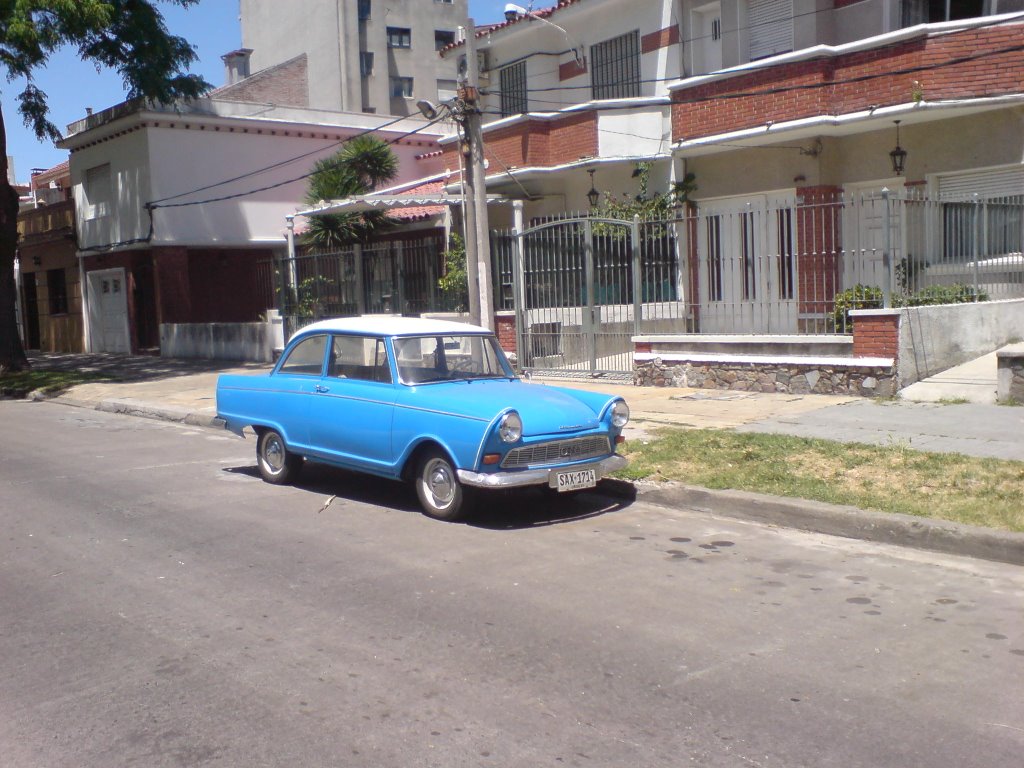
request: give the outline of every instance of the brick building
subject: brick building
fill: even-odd
[[[506,23],[479,31],[476,42],[484,69],[487,190],[524,200],[527,222],[588,210],[587,192],[626,199],[640,192],[640,165],[647,169],[648,194],[690,177],[696,186],[675,230],[680,328],[705,332],[803,333],[839,330],[833,296],[860,286],[886,293],[965,284],[986,299],[1024,296],[1021,211],[1024,200],[1024,4],[1018,1],[939,3],[826,0],[663,0],[640,4],[619,0],[564,0],[549,9],[509,16]],[[443,139],[445,167],[458,169],[458,140]],[[511,213],[496,214],[496,226],[511,224]],[[456,45],[441,55],[454,58],[462,50]]]

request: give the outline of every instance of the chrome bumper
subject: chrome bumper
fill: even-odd
[[[628,461],[625,457],[614,454],[598,462],[585,463],[566,466],[508,472],[480,473],[460,469],[457,473],[459,481],[465,486],[500,489],[540,485],[548,485],[552,472],[561,471],[576,471],[594,468],[598,480],[607,475],[627,465]]]

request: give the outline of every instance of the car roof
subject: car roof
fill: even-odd
[[[490,330],[471,324],[437,319],[391,316],[361,316],[355,317],[337,318],[319,321],[299,330],[292,338],[302,335],[327,332],[361,334],[385,336],[407,336],[437,334],[490,334]]]

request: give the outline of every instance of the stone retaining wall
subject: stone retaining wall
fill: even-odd
[[[817,366],[813,365],[719,362],[668,362],[656,359],[634,362],[634,384],[640,386],[669,386],[776,393],[853,395],[871,397],[892,397],[896,391],[896,375],[893,366],[871,366],[855,365]]]
[[[997,352],[997,398],[999,402],[1019,404],[1024,404],[1024,344],[1017,344],[1003,348]]]

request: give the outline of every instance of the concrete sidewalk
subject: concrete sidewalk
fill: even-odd
[[[641,388],[610,381],[532,380],[530,386],[563,386],[622,395],[630,405],[632,416],[626,439],[644,439],[661,427],[734,429],[882,445],[899,445],[921,450],[1024,461],[1024,408],[979,403],[945,404],[813,395],[774,394],[677,388]],[[1024,565],[1024,534],[1002,532],[901,515],[878,513],[802,500],[731,491],[717,491],[671,484],[632,484],[611,482],[610,493],[639,494],[643,501],[676,509],[693,508],[785,527]],[[215,397],[217,377],[222,373],[266,374],[269,365],[92,354],[88,355],[29,355],[35,368],[57,368],[104,372],[117,379],[74,386],[55,397],[39,397],[53,402],[201,426],[217,426]]]
[[[531,385],[579,388],[621,395],[630,405],[632,416],[626,439],[638,439],[660,427],[714,428],[785,434],[878,445],[899,445],[921,450],[1024,461],[1024,408],[970,402],[953,404],[911,402],[900,399],[879,401],[824,395],[801,395],[678,388],[637,387],[616,382],[533,379]],[[57,402],[205,426],[214,425],[216,380],[221,373],[266,374],[269,365],[100,354],[33,355],[29,356],[34,367],[104,372],[117,380],[76,385],[53,399]]]

